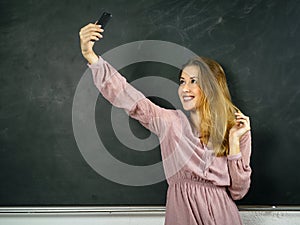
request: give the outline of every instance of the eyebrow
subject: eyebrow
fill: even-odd
[[[194,76],[189,78],[192,79],[197,78],[198,80],[198,77]],[[180,79],[186,79],[184,77],[180,76]]]

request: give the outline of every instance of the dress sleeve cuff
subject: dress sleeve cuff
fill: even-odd
[[[237,153],[239,154],[232,155],[228,155],[227,158],[229,160],[237,160],[241,158],[242,156],[241,152]]]
[[[98,56],[98,61],[92,64],[88,63],[87,64],[88,67],[92,69],[95,68],[96,68],[103,64],[104,63],[104,59],[100,56]]]

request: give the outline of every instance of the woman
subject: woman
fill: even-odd
[[[104,97],[117,107],[125,109],[131,117],[137,119],[144,126],[156,134],[160,138],[161,152],[167,181],[169,185],[167,196],[165,225],[228,224],[228,225],[241,224],[238,210],[233,200],[241,199],[247,193],[250,186],[250,179],[251,171],[250,164],[251,144],[250,125],[249,118],[241,113],[231,102],[224,72],[220,65],[214,61],[206,58],[198,58],[190,60],[183,68],[180,75],[180,84],[178,90],[178,94],[184,109],[190,113],[189,119],[181,110],[169,110],[156,106],[141,93],[135,89],[110,65],[101,58],[97,56],[93,50],[94,41],[101,39],[103,30],[100,25],[90,24],[81,29],[80,33],[81,51],[92,71],[94,83]]]

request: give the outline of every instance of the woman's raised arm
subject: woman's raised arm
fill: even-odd
[[[103,96],[105,98],[113,105],[116,107],[124,109],[131,117],[139,121],[142,125],[156,134],[161,135],[177,117],[177,112],[174,110],[167,110],[156,105],[148,99],[139,91],[129,84],[125,78],[113,67],[100,56],[99,56],[93,51],[94,41],[103,37],[101,33],[104,31],[97,25],[93,24],[89,24],[82,28],[79,34],[80,36],[81,50],[83,55],[89,63],[88,65],[92,71],[93,79],[95,85]]]

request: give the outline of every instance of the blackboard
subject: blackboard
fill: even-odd
[[[296,0],[285,1],[273,0],[230,1],[206,0],[189,1],[177,0],[129,1],[125,0],[109,1],[85,1],[81,0],[73,1],[63,0],[59,1],[39,0],[24,1],[12,0],[0,0],[1,21],[0,52],[1,56],[0,95],[0,206],[37,206],[134,205],[164,205],[167,186],[166,181],[144,186],[132,186],[116,183],[100,175],[86,162],[78,148],[74,135],[72,124],[72,111],[74,95],[79,81],[87,71],[87,65],[80,52],[78,34],[81,27],[90,22],[95,22],[104,10],[111,12],[114,17],[106,28],[104,39],[95,46],[96,53],[102,54],[124,44],[142,40],[157,40],[171,42],[189,49],[197,54],[216,59],[225,69],[234,103],[251,117],[253,142],[253,149],[251,163],[253,170],[251,189],[245,198],[237,203],[245,205],[300,205],[299,147],[300,143],[299,89],[300,79],[297,72],[300,70],[299,41],[300,2]],[[133,151],[125,146],[115,137],[110,118],[111,105],[105,100],[98,96],[95,113],[95,119],[99,135],[107,149],[119,160],[135,165],[149,165],[160,161],[159,146],[150,151]],[[145,76],[156,75],[170,79],[176,82],[178,69],[160,62],[141,62],[127,66],[120,70],[129,82]],[[150,132],[142,128],[137,122],[129,120],[132,133],[141,140],[150,137]],[[161,106],[173,108],[168,101],[158,97],[149,98]]]

